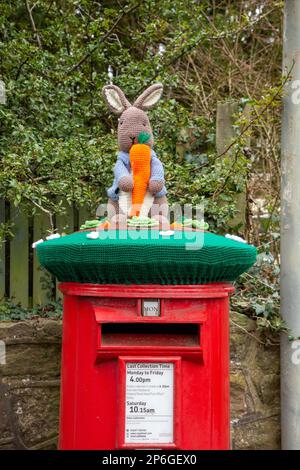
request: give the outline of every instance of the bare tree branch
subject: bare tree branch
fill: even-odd
[[[53,233],[55,229],[54,226],[54,222],[53,218],[54,214],[49,210],[45,208],[34,200],[35,199],[32,199],[26,195],[24,195],[24,197],[40,210],[46,214],[48,215],[51,228],[51,229]]]
[[[32,12],[36,5],[36,4],[31,7],[30,6],[28,0],[25,0],[25,3],[26,7],[29,17],[33,32],[38,44],[39,48],[42,49],[42,43],[36,27]]]
[[[117,19],[110,29],[102,36],[96,45],[89,51],[74,65],[67,71],[67,74],[71,73],[80,67],[91,55],[113,32],[118,25],[124,17],[131,13],[135,10],[140,6],[141,2],[138,2],[138,3],[134,5],[130,8],[127,10],[122,10],[122,12]]]

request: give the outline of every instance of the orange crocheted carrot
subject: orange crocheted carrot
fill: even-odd
[[[141,132],[138,137],[138,144],[133,145],[130,150],[130,160],[133,176],[133,181],[134,185],[132,193],[132,207],[131,211],[130,216],[138,216],[145,196],[148,184],[150,177],[150,169],[151,151],[150,146],[146,144],[150,137],[148,133]]]

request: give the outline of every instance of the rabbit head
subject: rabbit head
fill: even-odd
[[[162,94],[163,88],[162,84],[158,83],[150,86],[138,97],[132,106],[121,89],[114,85],[108,85],[103,88],[103,92],[104,98],[110,109],[112,111],[116,114],[120,115],[118,122],[118,143],[120,151],[128,152],[133,144],[137,143],[137,139],[140,132],[147,132],[150,136],[149,144],[152,148],[153,144],[153,135],[151,125],[148,117],[145,111],[146,111],[156,104]]]

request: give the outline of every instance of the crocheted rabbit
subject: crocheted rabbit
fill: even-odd
[[[131,196],[134,184],[129,152],[132,146],[138,143],[138,136],[142,133],[150,134],[147,143],[151,148],[150,175],[148,186],[140,214],[140,216],[147,216],[151,208],[150,215],[166,223],[168,212],[168,205],[166,195],[167,191],[164,185],[164,172],[162,164],[156,155],[153,149],[153,134],[149,119],[145,111],[146,111],[155,105],[162,95],[163,87],[161,84],[154,84],[146,89],[131,105],[121,89],[114,85],[108,85],[103,88],[103,94],[110,110],[119,115],[118,126],[118,139],[119,151],[117,161],[114,168],[114,180],[112,185],[107,191],[109,199],[107,207],[108,217],[111,222],[118,222],[126,220],[130,212]]]

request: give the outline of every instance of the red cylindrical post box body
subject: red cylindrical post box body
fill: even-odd
[[[101,285],[70,283],[64,283],[59,286],[64,295],[61,405],[59,449],[155,449],[229,449],[229,294],[234,290],[231,285],[223,283],[183,286],[139,285]]]

